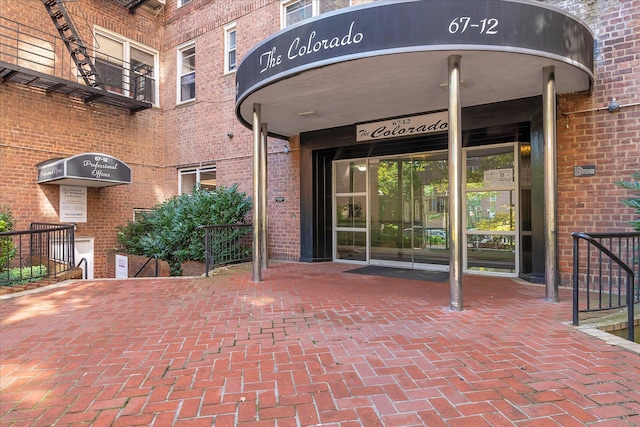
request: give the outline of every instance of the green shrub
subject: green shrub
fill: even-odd
[[[47,275],[47,268],[43,265],[19,268],[13,268],[0,273],[0,286],[15,286],[27,283],[37,282],[42,279],[42,277]]]
[[[181,262],[187,260],[204,262],[203,233],[195,229],[201,225],[246,223],[246,217],[252,206],[251,199],[244,193],[238,192],[236,184],[230,187],[219,187],[212,191],[195,189],[192,195],[185,194],[171,198],[156,207],[150,212],[142,214],[137,222],[129,221],[127,225],[118,227],[118,243],[123,251],[136,255],[151,256],[155,255],[169,263],[172,275],[181,275]]]
[[[0,237],[0,272],[4,271],[8,267],[9,263],[16,255],[16,249],[11,236]],[[14,231],[15,227],[15,221],[9,208],[4,206],[0,211],[0,233]]]
[[[632,190],[636,193],[636,197],[622,200],[624,204],[635,209],[640,218],[640,172],[636,172],[633,176],[633,181],[619,181],[618,184],[625,188]],[[630,222],[634,229],[640,231],[640,219],[635,220]]]

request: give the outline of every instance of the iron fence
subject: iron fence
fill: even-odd
[[[251,261],[252,259],[252,234],[253,226],[249,224],[225,224],[223,225],[213,225],[199,226],[198,230],[204,230],[205,262],[206,275],[208,276],[210,270],[221,266]]]
[[[585,313],[616,309],[627,308],[628,318],[629,339],[633,342],[634,332],[634,305],[640,302],[640,233],[572,233],[573,241],[573,324],[578,326],[580,313]]]
[[[0,233],[0,286],[13,286],[60,275],[74,268],[74,225],[69,225],[42,223],[32,223],[29,230],[6,232]]]

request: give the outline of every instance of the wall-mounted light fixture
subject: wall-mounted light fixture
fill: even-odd
[[[283,153],[286,154],[288,154],[290,151],[289,147],[286,144],[283,149]]]
[[[607,108],[608,108],[609,112],[613,113],[619,111],[621,107],[619,103],[617,101],[615,97],[614,97],[609,104]]]

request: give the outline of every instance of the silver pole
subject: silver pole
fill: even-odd
[[[261,269],[261,206],[261,136],[261,104],[253,104],[253,151],[254,155],[253,170],[253,226],[253,232],[252,251],[253,255],[252,272],[252,282],[259,282],[262,280]]]
[[[260,176],[261,184],[261,198],[260,202],[261,208],[260,216],[261,246],[261,265],[263,269],[268,268],[268,245],[267,238],[268,234],[267,225],[268,221],[267,206],[268,197],[267,196],[268,173],[267,168],[267,123],[261,123],[261,143],[260,148],[261,170]]]
[[[556,142],[556,99],[555,70],[554,66],[543,67],[543,123],[544,145],[544,197],[545,205],[544,209],[545,219],[545,269],[546,301],[559,302],[557,263],[558,256],[557,235],[557,165]]]
[[[463,311],[463,295],[462,291],[463,279],[463,255],[462,204],[462,175],[463,158],[462,153],[462,135],[460,89],[460,68],[461,56],[452,54],[448,59],[449,117],[448,146],[449,180],[450,254],[449,271],[450,293],[450,309],[454,311]]]

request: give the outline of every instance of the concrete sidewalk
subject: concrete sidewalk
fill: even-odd
[[[571,327],[571,294],[563,289],[560,303],[544,302],[544,288],[508,279],[464,276],[464,312],[450,312],[448,284],[346,273],[355,266],[332,263],[312,264],[278,263],[264,272],[264,282],[252,284],[249,267],[236,267],[211,278],[184,278],[76,281],[0,301],[0,426],[92,425],[97,426],[417,426],[640,426],[640,356]]]

